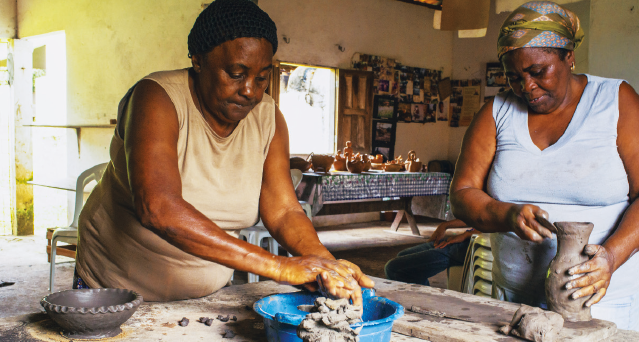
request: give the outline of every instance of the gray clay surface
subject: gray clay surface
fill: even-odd
[[[590,298],[588,296],[577,299],[571,299],[570,297],[578,288],[567,290],[564,285],[572,279],[567,271],[572,267],[582,263],[588,260],[588,256],[583,252],[584,248],[588,242],[589,237],[594,227],[593,223],[571,222],[556,222],[555,225],[557,229],[557,253],[554,259],[550,263],[548,276],[546,280],[545,287],[547,303],[549,309],[562,315],[565,320],[571,322],[590,321],[592,318],[590,308],[584,306],[585,302]]]
[[[509,335],[520,337],[531,341],[540,342],[553,342],[563,327],[564,321],[563,317],[559,314],[551,311],[546,311],[539,308],[527,306],[522,304],[520,308],[515,314],[510,324],[500,328],[500,332]]]
[[[363,307],[350,305],[347,299],[332,300],[322,297],[318,297],[313,306],[305,305],[301,305],[297,308],[303,311],[310,312],[301,323],[298,327],[297,334],[304,342],[354,342],[358,341],[358,334],[362,327],[352,330],[350,325],[361,321],[363,311]]]

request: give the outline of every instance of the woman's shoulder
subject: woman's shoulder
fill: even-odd
[[[180,84],[187,83],[188,79],[188,68],[184,68],[186,69],[182,69],[159,71],[151,73],[142,79],[150,79],[162,84],[173,84],[178,83]]]

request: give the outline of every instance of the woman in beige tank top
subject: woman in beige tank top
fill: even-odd
[[[119,122],[111,144],[111,161],[101,181],[91,194],[80,216],[77,275],[88,287],[112,287],[132,289],[142,294],[146,300],[162,301],[192,298],[208,295],[226,284],[234,269],[254,273],[285,284],[300,285],[338,297],[352,298],[355,304],[361,304],[361,287],[372,287],[374,283],[351,262],[335,259],[319,240],[314,228],[297,201],[290,176],[288,134],[283,116],[270,97],[264,93],[269,82],[273,56],[277,48],[277,35],[275,25],[266,13],[249,0],[217,0],[201,13],[189,36],[189,52],[193,68],[153,73],[137,83],[122,100],[119,107]],[[272,236],[295,256],[290,258],[272,255],[261,248],[237,239],[237,230],[254,225],[260,217]]]

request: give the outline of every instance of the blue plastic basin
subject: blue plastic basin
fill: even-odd
[[[297,327],[308,313],[297,309],[298,305],[313,304],[316,298],[320,296],[318,293],[297,292],[293,293],[277,294],[265,297],[257,301],[252,308],[263,317],[268,341],[273,342],[299,342],[303,341],[297,336]],[[351,328],[363,327],[359,335],[360,342],[385,342],[390,340],[393,322],[404,314],[404,308],[399,304],[385,298],[376,296],[373,290],[366,288],[363,292],[364,313],[362,318],[363,322],[352,324]]]

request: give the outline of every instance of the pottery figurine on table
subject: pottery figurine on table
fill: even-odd
[[[416,157],[415,151],[412,150],[408,152],[408,157],[405,163],[405,167],[408,172],[420,172],[422,169],[422,162],[417,158]]]
[[[401,155],[390,161],[384,164],[383,169],[384,171],[389,172],[400,172],[404,168],[403,159]]]
[[[290,159],[290,169],[297,169],[303,172],[307,172],[311,167],[312,166],[311,162],[310,162],[299,157],[293,157],[291,158]]]
[[[366,154],[364,154],[363,156],[362,154],[362,159],[365,165],[364,170],[362,171],[366,172],[370,170],[372,166],[372,164],[370,160],[370,156]]]
[[[321,154],[317,154],[311,153],[309,157],[312,163],[314,172],[323,172],[325,173],[329,171],[332,165],[334,160],[334,156],[330,155]]]
[[[362,156],[358,153],[353,157],[351,159],[350,152],[344,155],[346,155],[346,165],[349,172],[354,173],[359,173],[363,172],[365,167],[366,167],[366,163],[363,161]]]
[[[351,141],[347,141],[346,143],[346,147],[344,149],[344,156],[348,153],[352,156],[354,156],[353,152],[354,152],[353,150]]]
[[[370,159],[371,163],[382,164],[384,162],[384,158],[382,154],[378,154],[373,157],[372,155]]]
[[[341,152],[341,150],[338,150],[336,156],[335,154],[335,159],[333,165],[333,169],[337,171],[347,171],[346,162],[346,158]]]

